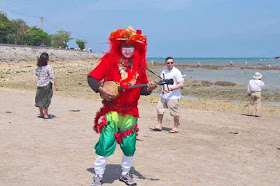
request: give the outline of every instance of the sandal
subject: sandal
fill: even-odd
[[[153,127],[149,129],[151,129],[151,130],[160,132],[162,129],[156,126]]]
[[[46,117],[42,118],[46,120],[47,119],[52,119],[54,118],[50,115],[49,114],[48,118],[44,118]]]
[[[168,131],[170,132],[168,133],[179,133],[179,131],[177,130],[172,129]]]

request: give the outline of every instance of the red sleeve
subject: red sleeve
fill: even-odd
[[[103,78],[104,80],[104,78],[109,66],[107,64],[106,66],[106,61],[101,61],[101,62],[87,75],[92,77],[94,78],[98,81],[101,81]]]

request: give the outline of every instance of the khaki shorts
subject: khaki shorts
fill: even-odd
[[[168,109],[170,111],[170,115],[174,117],[179,116],[179,111],[178,107],[179,103],[179,99],[172,99],[166,100],[161,97],[160,98],[160,99],[157,106],[157,114],[164,114],[164,112]]]

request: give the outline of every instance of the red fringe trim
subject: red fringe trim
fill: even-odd
[[[138,105],[132,105],[128,106],[116,104],[108,104],[104,99],[102,102],[104,106],[97,112],[95,117],[94,122],[93,130],[97,133],[101,133],[102,129],[106,124],[107,126],[107,120],[105,116],[105,114],[111,111],[116,111],[122,115],[124,116],[126,113],[134,107]],[[136,128],[136,132],[138,132],[139,131],[138,126],[137,124],[133,127]],[[103,115],[103,117],[100,122],[100,118],[102,117]],[[134,128],[130,129],[131,130]]]
[[[133,134],[134,131],[136,131],[136,135],[138,136],[138,130],[139,132],[138,124],[134,124],[136,125],[132,128],[130,129],[128,129],[124,132],[120,133],[116,133],[115,136],[115,138],[118,144],[120,144],[122,142],[122,138],[130,135]]]
[[[112,103],[105,100],[102,101],[102,102],[104,106],[102,109],[102,111],[103,115],[104,115],[109,112],[112,111],[116,111],[122,115],[123,116],[124,116],[135,107],[137,107],[137,103],[128,105],[125,105],[116,103]]]
[[[101,110],[97,112],[96,115],[95,119],[94,120],[94,124],[93,128],[96,133],[100,133],[101,132],[103,127],[106,125],[107,125],[107,120],[103,113],[102,114],[102,109],[99,109]],[[99,120],[102,115],[103,117],[99,123]]]

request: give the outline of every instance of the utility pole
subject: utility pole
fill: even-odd
[[[40,19],[41,19],[40,29],[43,30],[43,20],[44,18],[42,14],[41,15]]]
[[[40,18],[41,22],[40,24],[40,28],[43,32],[43,20],[44,18],[42,13],[41,12],[41,17]],[[41,46],[42,46],[46,45],[44,44],[44,40],[43,39]]]

